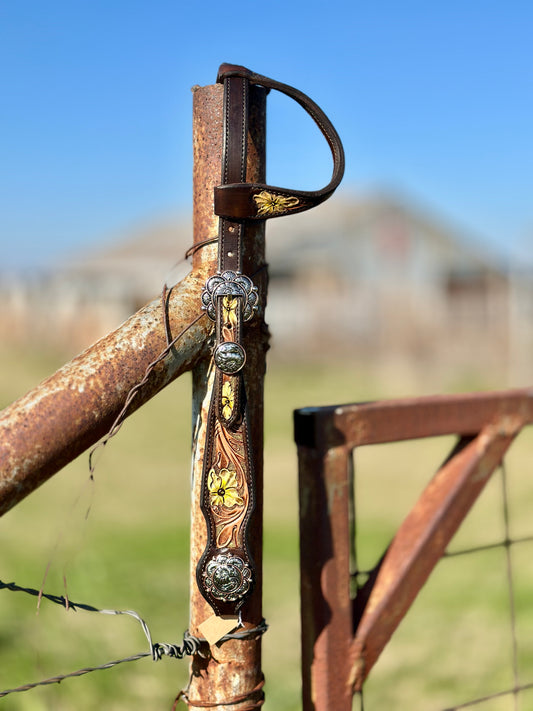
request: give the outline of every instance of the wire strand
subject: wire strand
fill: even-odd
[[[200,314],[183,329],[176,337],[171,340],[157,358],[148,365],[145,371],[143,378],[135,385],[130,390],[126,398],[123,406],[109,430],[107,434],[98,442],[94,445],[89,454],[89,469],[91,477],[94,475],[95,467],[94,456],[97,450],[106,446],[110,439],[118,433],[126,418],[126,414],[132,402],[142,388],[147,382],[153,370],[169,353],[178,340],[184,336],[187,331],[191,328],[206,315],[205,312]]]
[[[147,657],[151,657],[153,661],[159,661],[165,656],[177,659],[182,659],[186,656],[199,655],[205,658],[209,658],[209,645],[205,638],[193,636],[187,629],[184,633],[182,645],[167,643],[153,643],[150,630],[146,622],[137,612],[130,610],[101,609],[86,603],[73,602],[65,596],[52,594],[32,588],[19,585],[13,582],[7,583],[0,580],[0,589],[27,594],[42,600],[47,600],[73,612],[80,610],[108,615],[126,615],[134,618],[140,625],[149,645],[150,651],[141,653],[95,666],[87,667],[68,673],[59,675],[13,688],[0,691],[0,698],[10,694],[29,690],[39,687],[61,682],[66,679],[80,676],[97,671],[108,669],[123,663],[135,661]],[[244,640],[256,638],[264,634],[268,629],[268,625],[264,619],[256,627],[242,630],[227,634],[217,643],[219,645],[230,640]]]
[[[129,610],[102,609],[86,603],[73,602],[63,595],[56,595],[32,588],[21,586],[13,582],[7,583],[0,580],[0,590],[4,589],[13,592],[18,592],[49,601],[73,612],[80,610],[108,615],[126,615],[132,617],[140,624],[149,646],[149,651],[99,665],[84,668],[76,671],[23,685],[12,689],[8,689],[0,692],[0,697],[13,693],[25,691],[38,687],[60,682],[65,679],[79,676],[96,671],[111,668],[121,663],[135,661],[142,658],[151,656],[153,661],[159,661],[165,656],[181,659],[185,656],[200,653],[204,640],[193,636],[187,630],[184,634],[182,645],[166,643],[153,643],[150,630],[144,619],[135,611]]]

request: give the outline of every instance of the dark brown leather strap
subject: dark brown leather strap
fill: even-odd
[[[224,138],[221,181],[223,185],[236,183],[240,184],[245,182],[246,177],[248,119],[248,90],[249,82],[245,77],[231,76],[224,79]],[[241,249],[243,234],[243,227],[242,222],[235,222],[229,219],[222,219],[219,230],[219,268],[220,272],[227,270],[241,271],[242,267]]]
[[[207,544],[197,569],[197,580],[200,590],[217,614],[235,614],[254,587],[254,568],[248,544],[248,527],[255,501],[255,487],[242,371],[247,357],[241,343],[243,323],[253,317],[258,301],[257,290],[250,279],[242,273],[242,246],[246,231],[246,222],[233,220],[231,216],[220,219],[218,273],[208,280],[202,296],[204,307],[216,325],[216,339],[213,357],[215,367],[213,391],[208,417],[202,479],[201,507],[207,523]],[[221,183],[243,183],[246,178],[248,126],[248,79],[236,76],[224,79],[224,138]]]
[[[241,341],[244,324],[252,318],[258,306],[258,293],[250,278],[242,273],[242,248],[249,220],[265,219],[308,209],[326,200],[340,183],[344,169],[344,152],[337,132],[320,108],[302,92],[235,65],[221,65],[217,80],[224,83],[224,137],[221,184],[215,188],[215,213],[220,216],[218,272],[209,278],[202,293],[202,305],[215,324],[216,341],[213,356],[214,373],[213,392],[206,425],[206,440],[202,476],[201,508],[207,523],[207,544],[196,571],[198,587],[217,615],[235,615],[254,587],[255,571],[248,544],[248,528],[256,497],[243,374],[246,357]],[[261,184],[246,183],[248,124],[248,94],[250,83],[283,92],[298,102],[314,119],[328,142],[333,156],[333,175],[327,186],[317,191],[293,191]]]
[[[223,180],[221,185],[215,188],[215,214],[224,217],[230,217],[236,220],[261,220],[307,210],[319,204],[331,196],[340,183],[344,173],[345,160],[343,147],[337,132],[328,118],[318,105],[304,93],[290,86],[255,73],[241,66],[222,63],[216,80],[224,83],[231,79],[242,78],[250,83],[279,91],[293,99],[311,116],[328,142],[333,158],[333,172],[330,182],[322,189],[315,191],[290,190],[265,184],[247,183],[242,180]]]

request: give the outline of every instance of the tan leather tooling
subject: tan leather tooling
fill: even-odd
[[[222,64],[216,80],[224,85],[224,141],[221,184],[214,189],[214,213],[220,217],[219,231],[218,272],[209,278],[202,293],[202,306],[215,324],[215,345],[213,351],[215,374],[212,398],[208,416],[202,478],[201,507],[208,528],[207,545],[198,565],[196,575],[200,591],[218,615],[235,615],[254,587],[254,564],[248,547],[248,528],[255,501],[255,489],[243,372],[246,365],[246,354],[242,344],[242,335],[246,322],[253,318],[259,306],[260,296],[250,277],[242,273],[242,245],[245,239],[248,220],[261,220],[306,210],[326,200],[338,186],[344,173],[344,152],[337,132],[320,108],[302,92],[236,65]],[[333,158],[333,175],[327,186],[317,191],[299,191],[246,182],[249,88],[252,84],[280,91],[298,102],[314,120],[329,144]]]

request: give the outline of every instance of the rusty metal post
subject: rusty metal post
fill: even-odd
[[[258,708],[262,697],[261,638],[230,641],[211,646],[209,660],[197,654],[191,662],[191,677],[186,696],[190,708],[194,710],[209,708],[215,711],[241,711]],[[223,87],[218,85],[195,88],[193,102],[194,185],[194,239],[196,244],[218,236],[218,220],[213,212],[213,187],[220,183],[223,133]],[[252,524],[250,545],[256,568],[256,588],[242,612],[244,627],[250,629],[256,627],[262,619],[262,468],[263,428],[263,385],[268,333],[261,316],[246,327],[245,342],[247,357],[245,376],[257,494]],[[201,481],[207,414],[211,398],[212,374],[209,370],[210,357],[206,357],[193,369],[193,417],[194,427],[191,520],[191,593],[190,630],[193,635],[202,636],[198,626],[212,614],[211,609],[198,590],[195,571],[206,543],[206,523],[200,508]],[[266,91],[255,86],[251,91],[250,130],[248,141],[248,181],[264,182],[265,164],[265,117]],[[254,233],[244,246],[243,272],[253,277],[265,306],[267,281],[264,257],[264,223],[257,223]],[[195,266],[213,274],[217,271],[216,244],[201,247],[195,254]]]
[[[350,506],[352,477],[350,451],[341,437],[336,437],[335,427],[321,427],[320,417],[315,418],[309,408],[304,415],[295,412],[295,430],[299,465],[301,609],[302,687],[303,711],[351,711],[353,693],[351,679],[354,667],[352,609],[350,594]]]

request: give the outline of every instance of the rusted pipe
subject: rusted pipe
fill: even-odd
[[[450,541],[520,430],[520,420],[516,417],[514,422],[500,422],[487,425],[476,438],[463,440],[458,449],[443,466],[428,485],[397,532],[381,563],[375,580],[371,580],[371,590],[358,625],[352,651],[354,658],[354,689],[360,692],[364,681],[391,637],[445,551]]]
[[[262,695],[261,638],[227,641],[211,647],[209,660],[197,655],[192,660],[190,685],[186,694],[191,710],[205,709],[206,702],[213,711],[251,709],[255,708]],[[212,213],[213,188],[221,180],[223,92],[221,84],[195,89],[193,101],[194,186],[194,240],[198,242],[217,237],[219,220]],[[243,624],[248,629],[256,627],[262,619],[262,484],[263,458],[263,384],[268,335],[263,318],[258,316],[246,327],[245,344],[247,359],[245,377],[257,495],[251,530],[250,545],[256,568],[256,584],[254,592],[242,610]],[[202,636],[198,626],[214,613],[198,590],[195,571],[206,543],[206,525],[200,506],[201,481],[207,414],[211,398],[212,380],[209,376],[209,360],[208,356],[193,369],[193,416],[195,421],[191,510],[191,592],[190,629],[192,634]],[[265,90],[256,87],[251,90],[247,174],[250,181],[264,182],[265,162]],[[244,246],[243,272],[252,276],[262,296],[263,307],[266,301],[266,267],[264,259],[264,224],[258,223]],[[217,271],[217,248],[206,247],[197,253],[197,258],[208,264],[211,275]]]
[[[298,443],[299,476],[300,530],[302,689],[302,707],[304,711],[351,711],[353,691],[350,681],[354,659],[350,652],[353,643],[352,606],[350,596],[350,505],[352,476],[350,450],[344,446],[332,447],[325,452]]]
[[[4,513],[107,433],[122,408],[128,392],[143,379],[147,367],[160,355],[167,345],[162,303],[159,299],[145,306],[116,330],[100,340],[39,385],[0,413],[0,514]],[[209,325],[205,316],[187,331],[165,359],[155,367],[146,384],[130,404],[129,415],[197,361],[205,351]],[[172,339],[184,330],[201,312],[199,301],[205,274],[200,265],[171,291],[167,301],[168,325]]]
[[[0,516],[106,434],[120,412],[129,391],[143,379],[147,368],[167,346],[162,302],[158,298],[142,309],[116,330],[96,343],[30,392],[0,413]],[[220,107],[210,94],[200,90],[194,93],[197,117],[195,124],[194,201],[194,240],[197,245],[217,236],[217,220],[212,210],[213,184],[220,179]],[[183,372],[191,369],[208,351],[207,338],[211,327],[205,316],[184,334],[167,358],[154,369],[149,380],[132,402],[127,414],[133,412]],[[171,337],[178,335],[201,313],[201,290],[216,261],[216,244],[207,244],[193,254],[193,271],[171,290],[167,303],[168,324]],[[262,239],[251,240],[244,255],[247,270],[263,264],[264,247]],[[264,134],[255,129],[250,135],[250,171],[265,161],[258,155],[264,148]],[[256,106],[252,109],[251,124],[259,126],[260,122],[253,119]],[[217,153],[219,163],[215,170],[214,157]],[[264,233],[259,226],[257,235]]]

